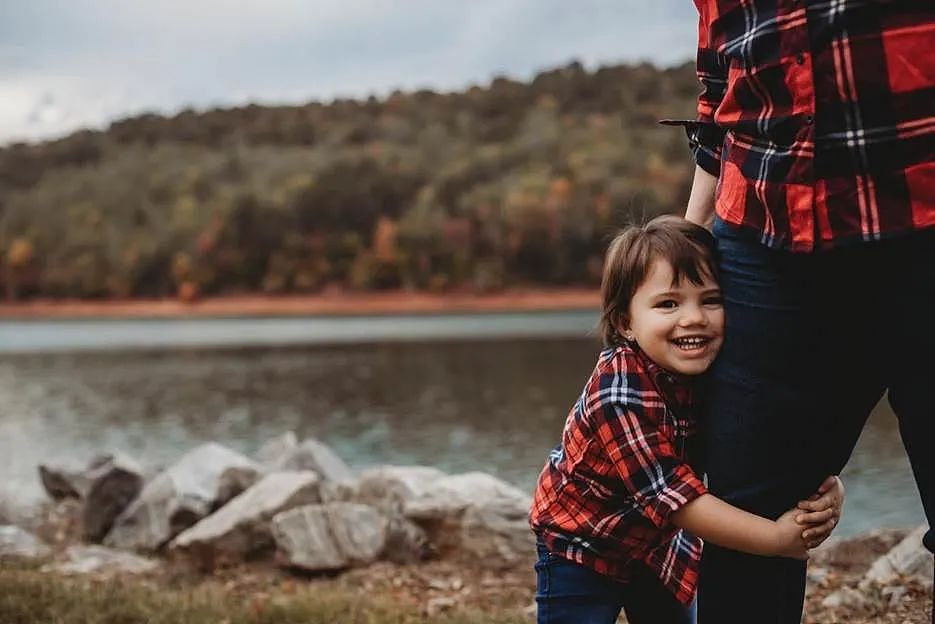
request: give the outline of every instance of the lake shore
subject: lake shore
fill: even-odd
[[[187,302],[178,299],[66,300],[37,299],[28,301],[0,303],[0,319],[92,319],[262,317],[352,316],[552,311],[598,309],[600,302],[599,290],[563,288],[559,289],[519,289],[487,294],[457,292],[438,294],[398,291],[365,293],[329,292],[312,295],[267,296],[261,295],[228,295]]]

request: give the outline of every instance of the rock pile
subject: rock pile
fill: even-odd
[[[528,495],[490,475],[478,472],[450,475],[434,468],[418,466],[380,466],[356,473],[324,443],[312,438],[299,442],[291,432],[266,443],[253,459],[213,442],[188,451],[174,463],[147,478],[145,470],[127,456],[118,453],[94,458],[86,468],[40,465],[40,477],[50,497],[76,508],[84,544],[60,552],[50,569],[67,572],[113,568],[117,573],[147,571],[153,555],[187,563],[202,570],[266,559],[284,567],[309,572],[323,572],[368,565],[379,560],[408,564],[429,558],[483,557],[493,566],[509,566],[532,557],[533,539],[526,522],[530,501]],[[49,549],[32,535],[16,533],[11,527],[0,534],[0,548],[27,556],[46,557]]]

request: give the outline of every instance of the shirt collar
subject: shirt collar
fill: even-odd
[[[674,408],[684,408],[691,406],[695,377],[672,372],[664,368],[648,357],[642,349],[634,342],[626,341],[623,346],[632,352],[666,403]]]

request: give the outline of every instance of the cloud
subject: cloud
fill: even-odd
[[[684,0],[577,0],[475,0],[469,3],[450,0],[270,0],[263,3],[213,0],[168,0],[158,3],[97,0],[79,3],[60,0],[0,3],[0,142],[56,136],[84,126],[103,126],[114,118],[149,110],[171,113],[185,107],[241,104],[246,101],[287,102],[387,93],[395,88],[460,89],[471,83],[485,83],[498,73],[526,79],[538,71],[578,59],[591,66],[630,60],[652,60],[660,64],[679,62],[693,56],[696,18],[691,3]]]

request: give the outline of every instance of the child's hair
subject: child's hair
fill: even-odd
[[[602,303],[602,314],[599,327],[605,346],[616,346],[624,342],[617,330],[620,322],[626,318],[632,297],[647,276],[653,261],[659,258],[669,261],[673,269],[673,284],[677,284],[683,277],[698,285],[702,284],[705,277],[717,279],[716,262],[716,243],[714,237],[704,228],[680,217],[665,215],[654,218],[642,226],[630,226],[619,232],[609,245],[605,258],[601,287]]]

